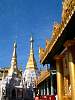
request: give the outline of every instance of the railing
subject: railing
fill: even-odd
[[[56,95],[46,95],[44,96],[36,96],[34,100],[57,100]]]

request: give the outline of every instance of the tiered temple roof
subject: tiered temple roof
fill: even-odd
[[[41,51],[39,53],[40,57],[40,61],[42,64],[49,53],[53,48],[57,41],[62,35],[64,30],[68,24],[69,22],[70,24],[71,17],[75,17],[73,16],[75,12],[75,0],[64,0],[63,3],[63,7],[62,16],[62,20],[60,24],[56,23],[55,22],[54,26],[51,39],[47,42],[49,43],[47,44],[45,49],[42,49],[42,48],[38,51]],[[68,3],[68,1],[69,1],[69,2]],[[73,29],[72,28],[72,30],[73,30]],[[74,33],[73,32],[73,34],[74,34]]]
[[[40,72],[40,76],[38,77],[36,81],[36,85],[37,85],[43,81],[50,76],[51,73],[49,72],[51,71],[45,70]]]

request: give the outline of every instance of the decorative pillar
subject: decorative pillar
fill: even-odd
[[[48,79],[47,82],[47,95],[49,95],[49,90]]]
[[[69,74],[68,61],[68,56],[66,51],[65,50],[64,55],[65,53],[63,61],[64,71],[64,94],[65,96],[69,95],[69,83],[70,85],[69,80]],[[66,48],[65,47],[65,49],[66,49]]]
[[[68,51],[68,56],[69,70],[70,77],[71,89],[71,94],[72,100],[75,100],[75,39],[73,40],[69,40],[65,42],[64,46],[67,47]]]
[[[56,68],[57,80],[57,90],[58,100],[63,100],[63,91],[64,93],[63,88],[63,64],[62,57],[55,57],[56,61]]]
[[[54,95],[54,91],[53,84],[53,77],[51,73],[51,95]]]

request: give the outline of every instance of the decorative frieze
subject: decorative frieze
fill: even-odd
[[[49,45],[50,43],[50,40],[46,39],[46,50]]]
[[[39,47],[39,58],[41,59],[45,52],[44,48]]]
[[[62,22],[63,24],[67,22],[66,21],[70,18],[68,17],[72,15],[72,11],[75,11],[74,6],[75,8],[75,0],[64,0],[63,3],[62,18]]]
[[[56,23],[54,23],[53,31],[52,36],[54,37],[58,35],[60,30],[60,24]]]

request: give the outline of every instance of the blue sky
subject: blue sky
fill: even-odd
[[[63,0],[0,0],[0,65],[1,67],[5,67],[10,66],[11,56],[12,58],[13,44],[13,43],[16,39],[17,45],[17,55],[18,63],[19,67],[21,64],[24,70],[28,59],[30,46],[29,41],[31,34],[33,35],[34,41],[34,49],[35,57],[37,64],[38,68],[40,66],[38,56],[38,50],[39,44],[41,47],[45,47],[45,42],[46,38],[50,38],[51,35],[54,22],[60,22],[61,20],[61,13],[62,5],[61,1]]]

